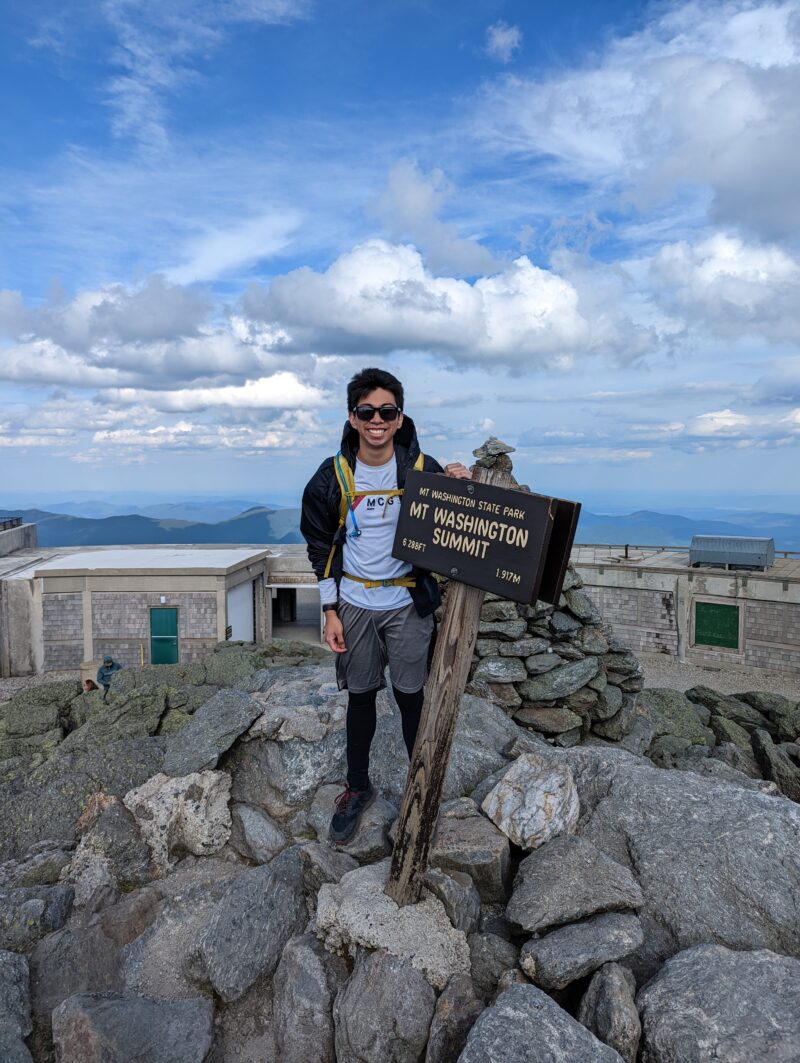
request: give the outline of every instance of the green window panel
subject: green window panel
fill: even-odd
[[[150,628],[151,660],[152,664],[169,664],[178,663],[178,608],[152,608],[150,612]]]
[[[735,605],[700,602],[695,602],[695,644],[735,649],[739,650],[739,607]]]

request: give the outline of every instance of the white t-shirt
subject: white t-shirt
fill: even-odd
[[[369,466],[356,459],[354,474],[356,496],[353,500],[353,508],[360,536],[353,538],[353,514],[348,510],[346,525],[347,537],[344,542],[343,563],[344,571],[371,580],[391,579],[409,575],[412,565],[396,559],[391,554],[402,498],[396,495],[358,495],[359,491],[391,491],[397,489],[397,474],[396,459],[394,455],[383,466]],[[411,603],[412,599],[407,588],[397,586],[368,588],[355,581],[343,577],[340,587],[340,598],[354,606],[375,610],[383,610],[401,608]]]

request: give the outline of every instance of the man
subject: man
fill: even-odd
[[[104,691],[104,698],[108,694],[110,687],[113,675],[122,668],[122,665],[114,661],[110,655],[103,656],[103,663],[97,672],[97,683]]]
[[[398,379],[386,371],[370,367],[352,378],[347,389],[348,417],[339,454],[324,461],[304,490],[300,529],[308,545],[308,555],[318,579],[325,618],[324,640],[335,653],[339,686],[348,690],[347,729],[347,788],[337,799],[329,831],[330,840],[340,844],[352,837],[364,812],[376,795],[369,779],[369,752],[376,725],[376,695],[385,684],[384,671],[388,661],[394,695],[400,709],[403,735],[409,757],[412,753],[422,709],[434,610],[441,604],[436,580],[429,574],[391,556],[406,473],[412,468],[441,473],[443,468],[431,457],[421,455],[413,422],[403,414],[404,392]],[[455,478],[471,478],[471,472],[460,463],[451,463],[443,472]]]

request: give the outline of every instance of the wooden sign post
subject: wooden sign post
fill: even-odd
[[[409,473],[393,555],[451,577],[426,690],[420,725],[403,796],[390,873],[385,892],[400,906],[419,901],[436,823],[460,705],[471,666],[485,590],[493,590],[510,599],[531,603],[539,595],[558,601],[580,509],[578,504],[507,489],[516,487],[508,454],[514,449],[493,438],[473,453],[478,457],[472,481],[448,480],[422,473]]]
[[[449,587],[429,677],[427,682],[423,712],[405,789],[386,893],[400,906],[416,902],[420,897],[431,843],[437,819],[461,698],[465,689],[477,636],[484,590],[461,583],[452,583]],[[511,461],[506,455],[512,448],[505,447],[503,452],[480,459],[473,471],[473,480],[502,487],[512,486]]]

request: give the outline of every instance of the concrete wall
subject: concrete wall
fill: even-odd
[[[19,550],[26,549],[34,549],[38,546],[37,535],[37,526],[33,524],[24,524],[15,528],[0,530],[0,557],[9,555]]]
[[[41,617],[34,603],[34,588],[31,580],[0,580],[0,677],[31,675],[42,669],[41,639],[36,635],[41,626]]]

